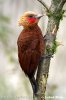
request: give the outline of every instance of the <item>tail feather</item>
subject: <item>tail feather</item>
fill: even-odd
[[[37,88],[37,83],[34,77],[30,78],[29,79],[32,86],[33,92],[36,96]]]

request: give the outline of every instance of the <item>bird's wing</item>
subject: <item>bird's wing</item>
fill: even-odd
[[[38,39],[35,39],[31,38],[33,39],[29,38],[25,39],[27,38],[23,39],[25,40],[18,41],[18,52],[19,60],[21,67],[26,74],[30,76],[34,73],[38,64],[40,57],[40,53],[39,53],[37,48],[39,41]]]
[[[22,52],[23,51],[30,49],[33,49],[31,50],[36,49],[37,46],[39,41],[38,39],[34,39],[31,37],[26,37],[20,40],[18,40],[17,45],[18,43],[18,48],[21,48]]]

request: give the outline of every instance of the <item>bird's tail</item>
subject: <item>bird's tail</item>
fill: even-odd
[[[31,84],[32,86],[33,92],[36,96],[37,88],[37,83],[34,77],[30,77],[32,78],[29,78]]]

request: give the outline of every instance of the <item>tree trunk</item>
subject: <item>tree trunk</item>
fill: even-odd
[[[61,19],[62,19],[64,13],[63,9],[62,11],[64,5],[66,1],[66,0],[53,0],[51,1],[51,5],[48,12],[48,9],[45,10],[47,10],[48,22],[46,34],[45,39],[46,37],[46,49],[44,54],[47,55],[48,54],[49,55],[53,55],[54,53],[54,51],[52,51],[56,48],[53,48],[53,46],[55,42],[58,28],[59,28],[59,24]],[[45,100],[45,96],[46,88],[47,80],[49,72],[49,69],[51,57],[47,57],[44,59],[43,57],[41,60],[38,67],[37,77],[36,78],[37,85],[38,89],[37,87],[37,92],[35,96],[34,94],[34,100]],[[47,8],[47,6],[45,7],[46,6],[41,3],[45,3],[41,0],[36,0],[38,1],[46,8]]]

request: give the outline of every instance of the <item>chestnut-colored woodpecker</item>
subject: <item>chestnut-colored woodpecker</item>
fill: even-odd
[[[44,52],[45,47],[45,43],[41,30],[38,25],[39,19],[44,15],[39,14],[39,15],[34,12],[30,11],[26,12],[25,12],[23,16],[20,17],[19,21],[19,25],[24,27],[23,28],[23,29],[18,38],[17,44],[18,46],[18,57],[20,65],[25,74],[27,75],[32,85],[34,93],[35,91],[36,93],[36,84],[34,76],[36,70],[38,66],[40,60]]]

